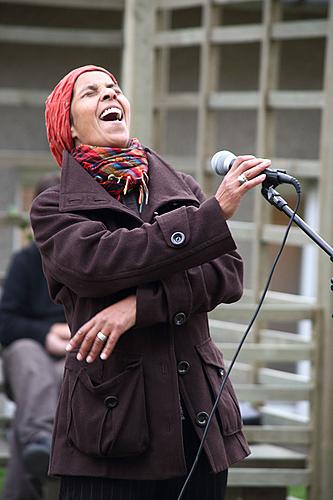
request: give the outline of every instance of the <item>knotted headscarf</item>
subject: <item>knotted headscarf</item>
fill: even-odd
[[[74,86],[77,79],[81,74],[90,71],[99,71],[107,73],[117,85],[117,81],[113,74],[104,68],[92,65],[87,65],[73,70],[64,77],[57,85],[49,96],[46,101],[45,119],[46,123],[47,135],[50,149],[60,167],[62,160],[62,154],[64,150],[71,151],[74,146],[73,140],[71,135],[70,110],[71,100]]]

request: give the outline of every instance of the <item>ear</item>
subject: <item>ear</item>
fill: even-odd
[[[76,145],[78,137],[76,129],[74,125],[75,124],[71,124],[71,134],[73,141],[74,144]]]

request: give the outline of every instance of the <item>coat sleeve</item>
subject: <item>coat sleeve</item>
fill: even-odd
[[[44,345],[47,332],[49,331],[52,321],[32,317],[30,312],[31,300],[31,287],[30,270],[22,252],[14,255],[10,264],[4,284],[3,293],[0,308],[0,341],[2,346],[7,346],[18,339],[27,338],[33,339]]]
[[[141,227],[130,230],[121,228],[111,231],[101,222],[90,219],[82,212],[59,212],[59,192],[52,188],[39,195],[34,201],[31,212],[31,219],[36,241],[42,255],[44,269],[48,277],[65,286],[81,297],[102,297],[130,288],[161,280],[173,274],[200,265],[235,249],[235,245],[217,200],[213,197],[203,202],[199,208],[191,206],[181,207],[171,212],[158,216],[152,224],[144,223]],[[175,234],[184,236],[184,238],[174,238]],[[214,220],[214,224],[206,224],[210,220]]]
[[[187,320],[192,314],[211,311],[220,303],[230,303],[240,299],[243,289],[243,265],[241,257],[234,249],[217,258],[203,264],[172,275],[158,282],[150,283],[137,288],[137,315],[136,326],[141,327],[163,322],[173,323],[177,313],[183,312]],[[186,182],[201,203],[205,201],[205,196],[196,181],[190,176],[183,174]]]

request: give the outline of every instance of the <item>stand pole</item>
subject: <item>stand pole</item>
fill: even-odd
[[[295,213],[294,218],[295,224],[315,242],[330,258],[333,262],[333,248],[317,233],[300,217]],[[272,186],[266,187],[268,186],[263,185],[261,192],[263,196],[269,203],[285,213],[290,219],[293,216],[294,212],[288,205],[286,201],[281,196]]]

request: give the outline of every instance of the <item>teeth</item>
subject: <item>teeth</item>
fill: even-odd
[[[115,107],[112,107],[105,109],[100,116],[101,119],[105,118],[107,115],[112,114],[110,113],[116,114],[117,118],[115,119],[121,120],[122,118],[122,112],[119,108]]]

